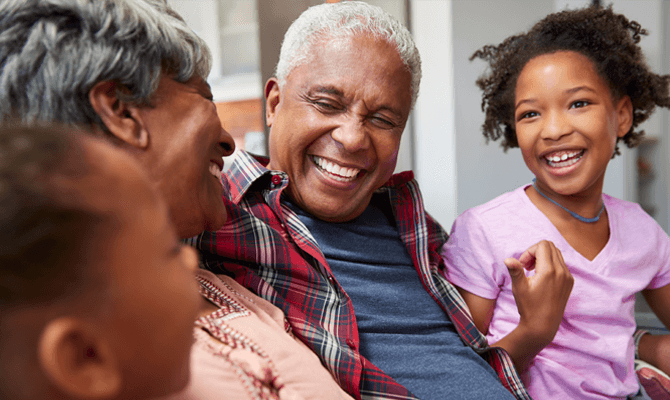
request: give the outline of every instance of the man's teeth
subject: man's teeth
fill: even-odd
[[[583,156],[584,150],[579,151],[573,151],[559,152],[553,153],[544,157],[548,164],[552,167],[564,167],[569,166],[575,163]]]
[[[209,170],[211,174],[218,178],[222,177],[221,176],[221,169],[219,165],[215,163],[210,161]]]
[[[361,169],[355,168],[348,168],[342,167],[334,163],[317,156],[312,156],[313,160],[317,166],[329,173],[335,179],[341,181],[351,181],[357,176]]]

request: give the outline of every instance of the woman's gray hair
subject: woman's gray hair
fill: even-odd
[[[206,79],[211,67],[211,54],[206,45],[163,0],[3,0],[0,6],[0,121],[19,120],[24,122],[47,121],[91,125],[96,124],[106,132],[104,125],[90,104],[88,94],[95,84],[102,81],[112,81],[118,84],[117,94],[124,100],[137,105],[148,105],[164,72],[180,82],[184,82],[196,76]]]
[[[395,46],[402,61],[411,73],[412,109],[418,96],[421,77],[421,62],[418,50],[408,29],[389,14],[378,7],[359,1],[348,1],[339,3],[327,3],[311,7],[304,12],[290,26],[284,37],[275,74],[280,86],[284,85],[289,74],[297,67],[309,61],[310,57],[310,51],[314,45],[324,40],[350,37],[359,34],[370,34],[386,41]]]

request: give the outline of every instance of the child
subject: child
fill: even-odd
[[[506,348],[534,399],[586,399],[623,398],[637,393],[639,389],[634,370],[635,346],[634,298],[642,290],[650,305],[666,326],[670,326],[670,238],[637,204],[619,200],[602,193],[605,170],[610,159],[617,154],[620,139],[631,148],[639,142],[643,132],[634,130],[657,106],[670,107],[668,88],[670,76],[659,76],[648,69],[638,43],[645,30],[608,8],[593,7],[549,15],[526,33],[510,37],[497,46],[486,46],[472,56],[489,62],[490,72],[476,81],[482,90],[486,120],[482,128],[487,139],[503,138],[502,147],[520,147],[525,163],[535,176],[534,182],[465,212],[454,223],[451,237],[442,250],[447,278],[460,289],[479,329],[486,334],[491,345]],[[644,336],[639,348],[641,358],[668,372],[670,368],[670,352],[660,352],[670,344],[667,336]],[[563,258],[569,271],[533,265],[533,255],[541,251],[551,251],[553,257]],[[667,355],[654,360],[651,356],[657,354]],[[525,277],[522,265],[531,271]]]
[[[197,316],[200,300],[194,279],[197,257],[193,250],[181,244],[171,223],[165,202],[159,196],[137,162],[123,152],[99,140],[54,128],[0,127],[0,289],[0,399],[142,399],[175,392],[183,388],[189,380],[189,358],[193,322]]]

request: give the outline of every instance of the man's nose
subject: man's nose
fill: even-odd
[[[348,117],[340,123],[337,128],[332,131],[331,136],[334,140],[341,144],[346,151],[352,153],[366,149],[370,146],[370,132],[365,122],[353,117]]]

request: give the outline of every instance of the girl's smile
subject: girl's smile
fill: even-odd
[[[538,56],[530,60],[523,69],[518,78],[515,95],[515,120],[517,138],[525,163],[536,176],[538,188],[559,202],[562,197],[576,196],[583,198],[585,194],[599,204],[606,167],[614,152],[617,138],[624,136],[630,128],[632,120],[631,102],[628,96],[614,101],[609,87],[597,73],[591,61],[581,54],[570,51],[560,51]]]
[[[577,168],[582,160],[586,150],[582,149],[583,150],[568,150],[550,151],[548,154],[541,157],[548,166],[550,173],[556,176],[564,176],[569,174]]]

